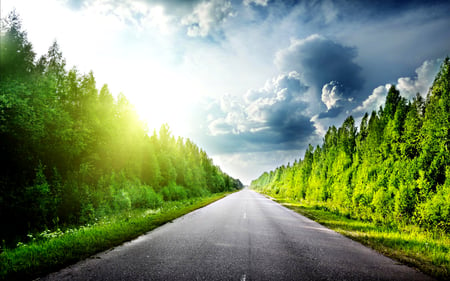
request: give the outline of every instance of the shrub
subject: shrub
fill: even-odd
[[[162,195],[164,200],[167,201],[177,201],[187,199],[187,193],[185,189],[181,186],[177,185],[174,183],[170,183],[168,186],[164,187],[161,191],[161,195]]]
[[[161,196],[154,191],[152,187],[145,185],[135,185],[130,189],[129,193],[131,201],[131,206],[134,208],[153,208],[151,209],[158,208],[163,202]]]
[[[113,205],[115,210],[129,210],[131,207],[131,201],[128,192],[127,192],[122,189],[117,191],[116,192],[113,197]]]

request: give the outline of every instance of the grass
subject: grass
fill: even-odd
[[[367,222],[348,218],[330,211],[325,208],[306,202],[298,202],[281,198],[271,198],[279,203],[323,225],[331,229],[363,244],[385,255],[410,266],[414,267],[427,274],[441,280],[450,280],[450,235],[434,231],[430,231],[411,225],[407,225],[400,228],[392,228],[388,226],[378,225],[372,222]]]
[[[47,274],[62,268],[100,252],[128,241],[194,210],[205,206],[226,196],[228,192],[205,197],[173,202],[166,202],[159,210],[134,210],[103,218],[94,224],[83,226],[75,229],[59,230],[51,232],[46,230],[37,237],[32,237],[32,242],[25,244],[20,243],[18,247],[13,249],[4,249],[0,256],[0,280],[30,280]]]

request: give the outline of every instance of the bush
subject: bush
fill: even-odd
[[[438,186],[438,191],[434,194],[427,200],[419,205],[416,212],[416,219],[421,225],[426,226],[431,226],[443,230],[447,232],[450,231],[450,204],[449,206],[450,198],[450,187],[448,184],[444,186]]]
[[[187,199],[187,193],[185,189],[181,186],[177,185],[174,183],[170,183],[168,186],[164,187],[161,191],[161,195],[162,195],[164,200],[167,201],[177,201]]]
[[[145,185],[135,185],[130,189],[129,193],[131,201],[131,206],[134,208],[150,208],[154,209],[160,207],[163,202],[162,197],[154,191],[152,187]]]
[[[123,190],[119,190],[118,192],[117,190],[113,197],[113,205],[115,210],[129,210],[131,207],[131,201],[128,192],[127,192]]]
[[[209,191],[198,186],[195,186],[188,190],[188,197],[202,197],[207,196],[211,194]]]

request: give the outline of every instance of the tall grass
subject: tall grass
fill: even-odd
[[[223,193],[201,198],[194,198],[181,201],[165,202],[159,209],[144,209],[125,211],[118,214],[104,217],[95,223],[72,229],[49,231],[42,232],[34,237],[30,235],[31,242],[25,244],[21,242],[15,249],[4,249],[0,256],[0,280],[21,280],[32,279],[52,272],[102,251],[110,248],[132,239],[178,217],[209,204],[224,197],[228,193]]]

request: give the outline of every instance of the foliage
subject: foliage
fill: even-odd
[[[282,166],[273,171],[265,173],[252,182],[252,188],[268,194],[280,196],[299,201],[317,202],[343,215],[367,221],[394,227],[412,224],[429,230],[450,232],[450,59],[446,57],[425,101],[418,95],[411,101],[406,101],[394,85],[389,90],[384,107],[363,117],[358,131],[351,116],[346,119],[340,128],[330,127],[324,138],[322,146],[310,147],[306,150],[303,160],[298,160],[291,166]]]
[[[158,133],[149,134],[146,124],[140,120],[133,106],[123,94],[113,97],[106,84],[98,91],[93,73],[81,74],[75,67],[67,72],[65,61],[57,43],[53,43],[47,54],[35,60],[35,54],[25,32],[21,30],[20,18],[13,11],[2,23],[0,46],[0,156],[0,218],[2,225],[0,240],[8,246],[14,245],[28,234],[65,225],[88,223],[98,217],[116,212],[138,208],[157,208],[166,200],[178,200],[238,189],[242,184],[223,173],[204,152],[191,141],[173,137],[167,124],[162,126]]]

